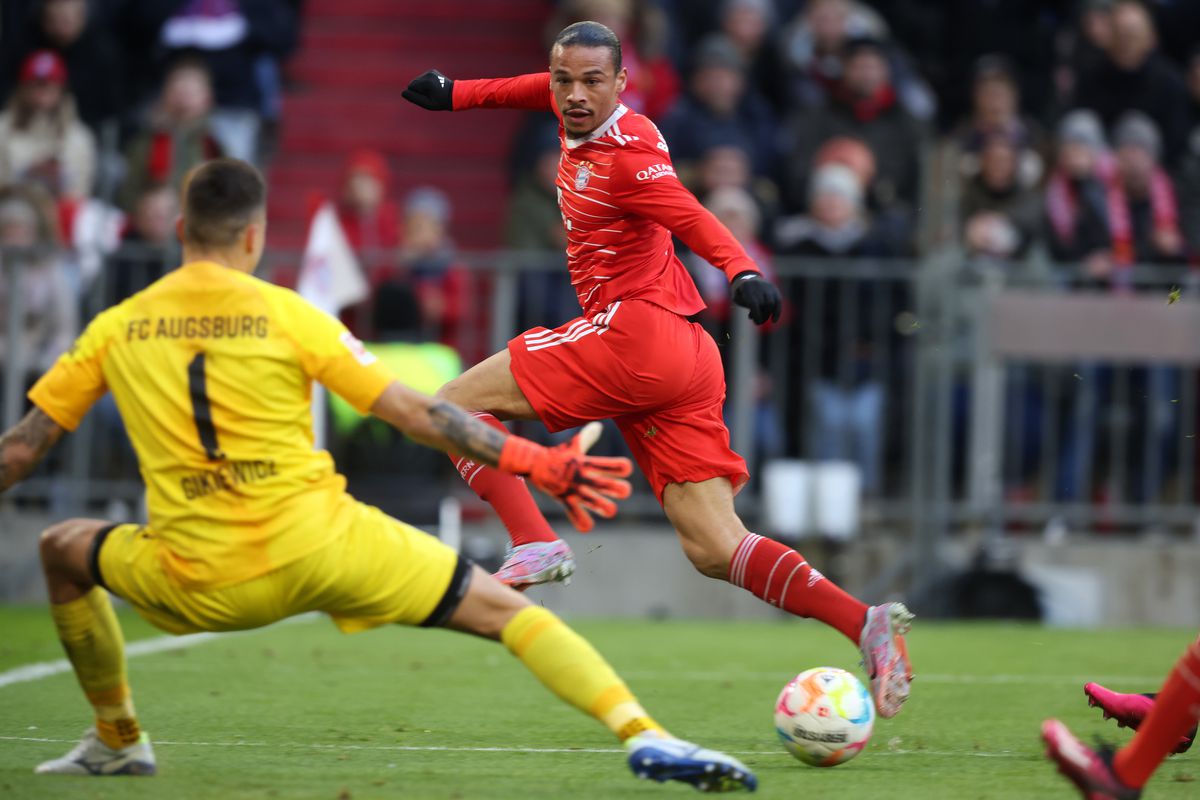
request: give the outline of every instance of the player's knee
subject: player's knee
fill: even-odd
[[[54,566],[64,563],[71,552],[79,547],[80,539],[90,531],[91,527],[83,520],[72,519],[55,524],[43,531],[39,540],[39,551],[43,564],[47,566]]]
[[[697,571],[708,577],[723,580],[727,577],[729,570],[729,557],[718,550],[702,543],[685,541],[683,545],[684,552]]]

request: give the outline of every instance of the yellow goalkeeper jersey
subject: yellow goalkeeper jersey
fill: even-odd
[[[354,505],[327,452],[314,450],[311,414],[311,383],[315,379],[365,413],[393,379],[340,322],[290,291],[213,262],[188,263],[139,293],[98,315],[74,344],[30,390],[30,400],[62,427],[73,431],[91,406],[110,389],[136,452],[147,491],[150,535],[158,539],[162,569],[183,587],[210,589],[261,575],[311,553],[338,534],[353,516]]]

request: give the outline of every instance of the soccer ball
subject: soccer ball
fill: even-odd
[[[843,763],[853,758],[863,750],[871,735],[875,717],[875,709],[868,691],[855,676],[839,668],[819,667],[800,673],[784,687],[777,700],[774,714],[776,729],[786,749],[797,759],[812,766],[829,767]]]

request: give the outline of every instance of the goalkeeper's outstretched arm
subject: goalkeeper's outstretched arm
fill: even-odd
[[[34,407],[23,419],[0,437],[0,493],[22,480],[32,472],[50,449],[64,435],[65,430],[39,408]]]

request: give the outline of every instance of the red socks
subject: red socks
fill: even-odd
[[[480,498],[491,505],[507,529],[513,546],[540,541],[554,541],[559,538],[537,506],[522,478],[476,462],[466,457],[450,456],[461,476]],[[495,428],[507,432],[505,426],[493,415],[477,411],[474,416]]]
[[[740,542],[731,560],[729,582],[747,590],[761,599],[798,616],[815,618],[835,628],[858,645],[868,606],[854,598],[828,580],[796,551],[776,541],[750,533]]]
[[[1200,639],[1190,645],[1172,670],[1162,690],[1156,695],[1154,705],[1132,740],[1114,755],[1114,769],[1120,780],[1129,786],[1139,788],[1143,786],[1158,766],[1200,719]]]

